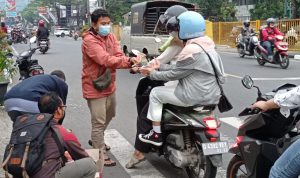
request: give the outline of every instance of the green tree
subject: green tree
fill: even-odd
[[[227,1],[221,0],[191,0],[188,2],[194,3],[198,5],[200,9],[200,13],[207,19],[214,21],[220,21],[235,20],[235,5],[232,3]]]
[[[265,19],[272,17],[277,18],[283,18],[284,14],[284,0],[276,0],[278,1],[270,0],[261,0],[256,4],[254,9],[250,10],[252,20]]]
[[[300,17],[299,14],[300,8],[299,10],[300,4],[300,0],[293,0],[291,1],[292,7],[292,18],[295,19]]]
[[[123,15],[129,12],[132,5],[133,4],[145,1],[146,0],[125,0],[127,1],[121,0],[107,0],[106,3],[106,8],[109,13],[110,13],[113,22],[123,22]]]
[[[31,1],[27,6],[21,13],[23,17],[24,18],[28,21],[32,23],[33,23],[35,19],[39,19],[38,13],[37,11],[37,7],[46,6],[51,7],[55,7],[55,3],[58,3],[64,5],[68,4],[83,3],[85,0],[50,0],[33,0],[35,1]]]

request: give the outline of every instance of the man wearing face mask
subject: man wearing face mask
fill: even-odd
[[[110,17],[107,11],[103,9],[96,9],[91,15],[92,26],[88,31],[83,34],[82,53],[83,57],[82,59],[83,63],[82,74],[82,84],[83,96],[86,100],[91,114],[92,132],[91,131],[92,146],[97,149],[101,150],[105,150],[104,135],[104,131],[112,119],[115,115],[116,107],[116,98],[115,93],[116,89],[116,85],[115,81],[116,77],[116,69],[127,68],[131,68],[131,66],[140,62],[141,57],[139,56],[135,58],[130,58],[125,55],[120,48],[119,43],[114,35],[110,32],[111,22]],[[111,160],[105,153],[104,157],[105,161],[104,166],[115,166],[116,162]],[[97,87],[99,83],[97,79],[101,80],[103,84],[102,88]]]
[[[276,26],[275,25],[275,20],[274,18],[270,18],[268,19],[267,20],[267,27],[262,30],[262,36],[263,46],[268,52],[268,58],[270,62],[273,62],[273,51],[272,46],[274,42],[274,38],[276,35],[280,35],[284,36],[284,34],[280,32]]]

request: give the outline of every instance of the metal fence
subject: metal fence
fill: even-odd
[[[224,45],[228,45],[232,47],[236,46],[235,45],[237,36],[240,34],[241,29],[243,25],[242,22],[215,22],[211,23],[207,23],[208,27],[207,30],[207,34],[213,34],[212,35],[208,35],[213,38],[214,42],[217,44]],[[289,44],[289,49],[292,50],[298,50],[300,51],[300,19],[285,19],[283,20],[279,20],[277,24],[278,29],[285,34],[286,38],[286,40]],[[261,26],[266,25],[266,22],[261,20],[256,20],[258,21],[251,21],[251,27],[257,32],[259,37],[259,30]]]

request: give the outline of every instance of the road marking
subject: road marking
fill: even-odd
[[[105,141],[111,148],[110,152],[114,155],[124,169],[130,176],[132,178],[165,178],[157,169],[153,167],[149,161],[145,161],[141,163],[134,169],[127,169],[125,168],[125,164],[129,161],[134,150],[133,146],[116,130],[114,129],[110,129],[105,131]],[[226,176],[226,171],[224,168],[220,167],[219,166],[216,177],[219,178],[225,178]],[[221,138],[221,139],[230,143],[228,144],[233,144],[234,140],[223,134],[222,133]],[[96,177],[98,178],[99,176],[97,173]]]
[[[252,78],[253,80],[260,81],[274,81],[289,80],[300,80],[300,77],[293,77],[289,78]]]
[[[19,54],[16,49],[12,46],[11,47],[13,51],[16,56],[19,56]]]
[[[220,118],[220,119],[222,122],[227,124],[237,129],[238,129],[243,122],[243,120],[239,118],[235,117],[227,117],[225,118]]]
[[[138,165],[137,168],[133,169],[129,169],[125,168],[126,163],[129,161],[134,151],[133,147],[118,131],[114,129],[110,129],[105,132],[105,141],[111,148],[110,152],[114,155],[124,169],[131,177],[132,178],[150,178],[148,177],[155,178],[164,178],[164,177],[161,173],[157,171],[157,169],[152,166],[150,162],[146,160]]]
[[[300,80],[300,77],[289,77],[285,78],[251,78],[255,81],[289,81]],[[237,75],[229,74],[225,74],[226,77],[231,77],[233,78],[242,79],[243,77]]]

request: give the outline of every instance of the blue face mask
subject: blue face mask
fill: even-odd
[[[107,36],[110,32],[110,25],[104,25],[106,26],[101,25],[100,24],[99,29],[98,31],[99,35],[103,36]]]

